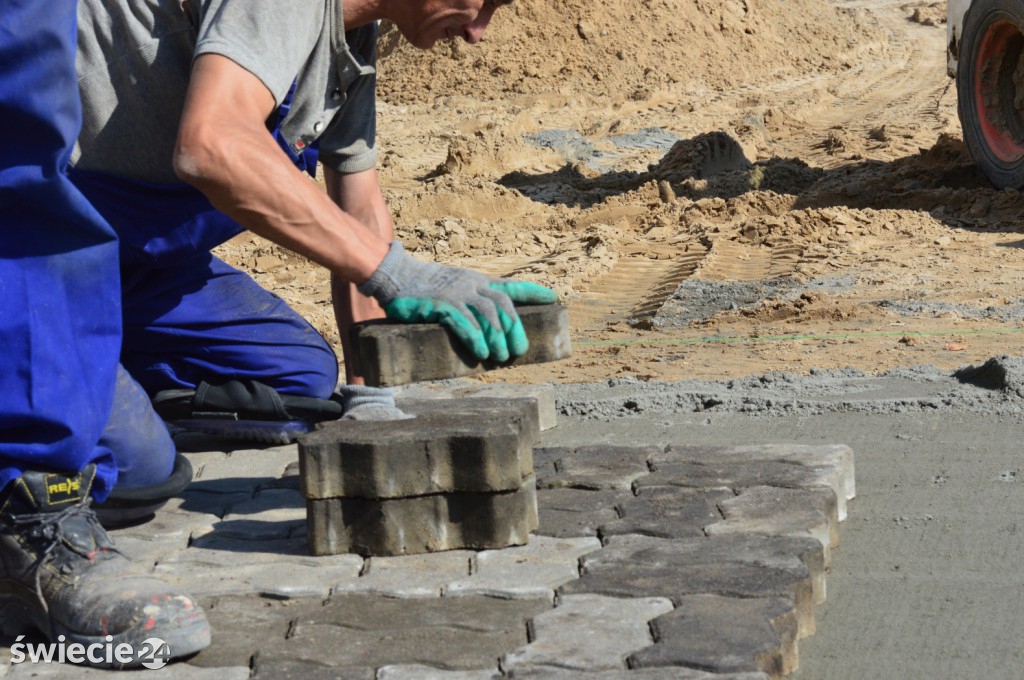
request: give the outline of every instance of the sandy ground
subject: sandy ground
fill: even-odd
[[[576,356],[565,363],[503,371],[493,380],[583,382],[621,375],[656,381],[852,366],[872,373],[899,365],[932,364],[946,369],[1022,350],[1022,240],[1017,219],[1024,205],[1019,192],[995,191],[972,166],[961,143],[954,86],[944,72],[944,3],[825,0],[693,2],[623,0],[594,6],[584,0],[519,0],[498,13],[482,45],[441,44],[431,53],[418,52],[386,30],[382,41],[380,135],[382,180],[403,242],[419,256],[541,282],[556,288],[570,307]],[[324,271],[272,245],[246,234],[220,251],[293,304],[340,349]]]

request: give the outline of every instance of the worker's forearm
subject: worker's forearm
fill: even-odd
[[[176,166],[180,176],[203,192],[214,206],[247,228],[324,266],[343,280],[361,284],[375,271],[387,252],[388,240],[361,225],[359,221],[344,212],[293,165],[268,134],[222,131],[215,143],[180,138]]]

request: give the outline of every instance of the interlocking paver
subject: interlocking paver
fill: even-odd
[[[404,411],[418,417],[430,414],[457,414],[465,416],[471,416],[478,421],[496,419],[512,422],[522,431],[530,445],[536,445],[540,440],[540,417],[536,400],[525,398],[488,398],[473,397],[467,398],[433,399],[406,399],[396,400],[396,404]]]
[[[567,310],[559,304],[521,307],[517,309],[530,343],[529,349],[524,355],[503,364],[475,359],[451,331],[437,324],[401,324],[378,322],[356,325],[352,330],[357,362],[368,385],[390,386],[468,376],[500,366],[517,365],[554,361],[571,356],[571,343]]]
[[[475,670],[492,667],[500,654],[526,643],[526,620],[549,608],[551,604],[541,601],[505,601],[482,597],[446,599],[394,599],[361,595],[336,595],[316,612],[305,612],[294,621],[286,640],[269,642],[263,646],[260,657],[279,662],[311,662],[329,666],[356,667],[415,664],[450,670]]]
[[[785,488],[809,488],[822,487],[831,488],[836,495],[838,520],[844,520],[846,516],[846,504],[843,472],[838,464],[810,466],[786,461],[763,460],[725,463],[713,462],[699,463],[681,462],[655,463],[653,473],[637,481],[637,487],[670,485],[700,488],[713,487],[726,487],[736,490],[760,486],[775,486]]]
[[[543,432],[557,426],[556,411],[556,394],[554,385],[549,383],[536,384],[486,383],[473,382],[464,380],[453,384],[435,384],[423,383],[406,385],[400,388],[396,397],[396,403],[401,407],[405,399],[436,399],[441,400],[457,398],[516,399],[529,399],[536,402],[540,428]]]
[[[761,671],[774,678],[790,673],[797,667],[796,615],[790,602],[780,599],[741,599],[707,595],[694,595],[682,599],[675,610],[653,620],[650,624],[656,640],[654,645],[631,655],[628,663],[635,668],[672,666],[686,666],[722,673]]]
[[[491,669],[456,671],[445,670],[419,665],[394,665],[380,668],[377,673],[376,680],[501,680],[502,676],[498,668]]]
[[[810,489],[787,489],[775,487],[755,487],[744,490],[736,497],[721,501],[719,507],[724,519],[705,525],[704,530],[709,535],[732,533],[753,533],[774,535],[811,536],[823,544],[826,569],[830,566],[831,549],[838,545],[838,523],[836,499],[831,489],[822,488]]]
[[[669,598],[678,605],[687,595],[708,594],[742,598],[781,597],[792,602],[798,617],[801,638],[813,634],[815,628],[813,587],[809,573],[802,563],[783,568],[731,562],[705,564],[638,564],[626,569],[617,564],[596,564],[586,570],[579,579],[565,584],[558,591],[563,595],[592,593],[617,597],[634,597],[653,596]]]
[[[154,571],[167,580],[178,583],[194,596],[206,596],[251,593],[256,593],[284,598],[326,597],[331,587],[343,582],[356,580],[364,565],[362,557],[354,555],[340,555],[327,558],[310,557],[303,541],[248,541],[226,537],[215,537],[211,535],[203,538],[188,549],[173,553],[158,562]]]
[[[596,491],[581,489],[560,488],[556,489],[537,489],[539,518],[538,534],[561,538],[597,536],[599,526],[616,521],[618,517],[615,507],[632,499],[634,494],[624,491]]]
[[[255,657],[252,678],[262,680],[375,680],[376,672],[373,667],[352,667],[326,666],[314,661],[272,658],[268,655],[260,653]]]
[[[695,446],[688,443],[669,445],[663,454],[652,456],[651,462],[656,464],[660,462],[704,462],[708,461],[733,462],[777,460],[813,466],[835,464],[842,468],[846,500],[852,500],[856,495],[854,452],[849,446],[839,444],[829,445],[767,444],[728,446]]]
[[[556,608],[535,617],[530,623],[530,644],[503,656],[501,666],[505,669],[514,669],[521,666],[548,666],[587,671],[625,668],[625,659],[629,654],[652,644],[648,620],[672,610],[672,602],[662,598],[645,598],[625,599],[588,595],[562,597]]]
[[[302,494],[308,499],[357,498],[368,499],[388,499],[456,492],[499,492],[517,489],[532,471],[532,440],[512,414],[527,410],[507,405],[501,409],[494,409],[484,417],[471,413],[426,413],[409,420],[389,421],[386,429],[372,421],[337,421],[324,425],[299,440]]]
[[[293,601],[276,600],[256,597],[249,593],[236,596],[205,598],[200,600],[214,633],[211,646],[188,661],[190,666],[220,667],[225,666],[249,666],[262,645],[271,640],[284,640],[290,627],[290,622],[305,609],[319,609],[322,603],[313,600]]]
[[[542,598],[553,599],[555,588],[579,576],[578,560],[581,556],[600,549],[601,543],[595,538],[558,539],[539,536],[533,538],[527,546],[481,552],[476,558],[476,572],[467,578],[452,582],[444,590],[445,596],[486,595],[511,598]]]
[[[223,520],[214,526],[221,535],[253,540],[279,539],[305,535],[306,529],[306,513],[305,500],[300,492],[292,489],[269,488],[259,492],[256,497],[235,503],[229,506]]]
[[[611,536],[602,550],[583,557],[581,565],[583,571],[593,571],[606,564],[613,564],[625,569],[638,565],[661,566],[734,562],[772,567],[789,568],[803,563],[811,575],[815,601],[818,605],[826,600],[826,585],[823,546],[814,538],[749,534],[724,534],[690,539],[668,539],[639,535]]]
[[[622,518],[600,526],[598,531],[602,537],[625,534],[643,534],[671,538],[704,536],[703,527],[722,519],[718,506],[719,503],[735,497],[730,489],[690,489],[679,487],[644,487],[636,497],[627,500],[616,508]]]
[[[307,501],[308,537],[311,550],[316,556],[350,552],[366,555],[389,556],[468,548],[483,549],[525,544],[538,521],[535,479],[530,475],[518,491],[497,493],[454,493],[373,501],[354,498],[339,498]]]
[[[603,489],[620,490],[630,490],[636,480],[649,474],[647,460],[651,455],[662,452],[659,447],[593,445],[569,449],[558,449],[554,461],[554,469],[538,476],[538,487],[543,488],[564,487],[599,490]]]
[[[357,579],[349,579],[333,587],[333,593],[354,592],[366,592],[402,598],[441,597],[442,589],[450,583],[469,577],[471,565],[477,554],[470,551],[451,551],[440,553],[391,557],[369,557],[363,574]]]

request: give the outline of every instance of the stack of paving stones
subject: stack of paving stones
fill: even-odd
[[[415,418],[386,422],[340,420],[325,424],[299,440],[301,490],[307,501],[309,546],[314,555],[356,553],[367,556],[392,556],[463,549],[492,549],[526,544],[538,523],[536,489],[531,449],[541,438],[536,400],[470,398],[443,400],[404,400],[401,407]]]
[[[853,454],[846,446],[758,446],[710,448],[661,443],[625,447],[533,448],[540,525],[526,546],[495,550],[462,550],[392,557],[310,556],[296,445],[253,450],[194,435],[179,435],[175,440],[197,469],[195,482],[152,521],[112,532],[120,548],[145,568],[195,594],[206,610],[214,630],[212,647],[163,671],[173,677],[225,680],[263,678],[390,680],[493,680],[498,678],[628,680],[762,680],[783,676],[797,666],[797,642],[814,631],[814,606],[825,599],[825,576],[837,539],[836,527],[854,493]],[[105,672],[40,664],[0,665],[0,678],[93,678]],[[479,389],[490,397],[509,398],[519,388],[458,386],[418,387],[402,392],[410,401]],[[531,387],[528,394],[549,405],[550,388]],[[9,658],[9,650],[0,648],[0,663]]]

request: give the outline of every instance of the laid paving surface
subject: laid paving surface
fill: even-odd
[[[498,550],[461,550],[402,557],[310,556],[296,445],[254,450],[190,434],[176,439],[195,467],[195,483],[149,522],[113,531],[118,546],[133,559],[194,595],[206,609],[215,633],[210,649],[158,672],[170,677],[416,680],[479,680],[496,678],[632,680],[690,679],[757,680],[782,677],[798,667],[798,641],[815,632],[815,606],[826,599],[825,577],[838,539],[838,524],[854,494],[853,453],[844,446],[760,446],[704,448],[647,441],[634,446],[536,447],[533,451],[540,522],[528,545]],[[3,664],[0,678],[92,677],[106,672],[72,667]]]

